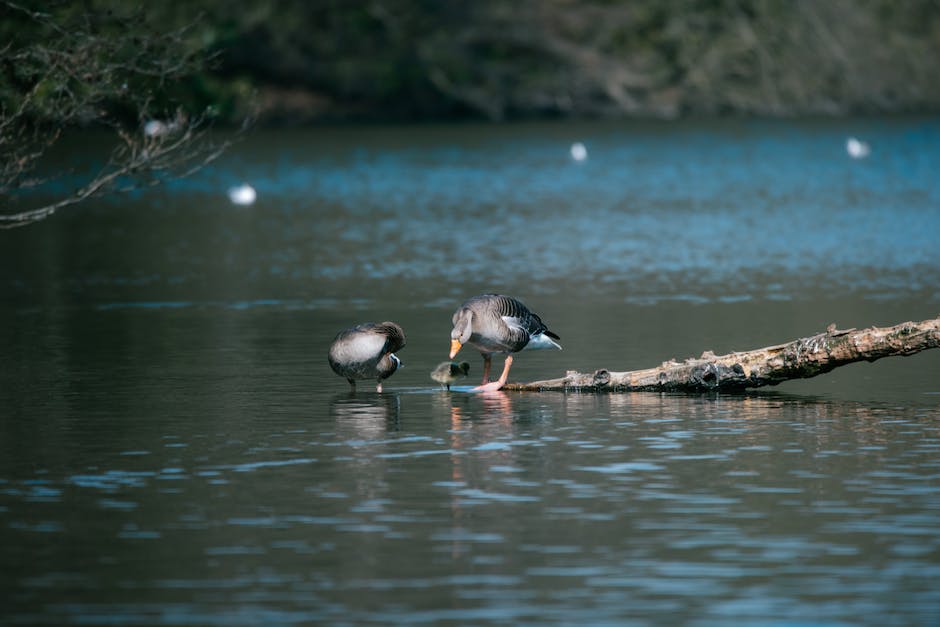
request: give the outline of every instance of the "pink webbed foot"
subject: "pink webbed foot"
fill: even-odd
[[[499,380],[491,382],[475,387],[470,391],[477,392],[485,392],[498,391],[505,385],[505,381]]]
[[[503,371],[498,380],[491,382],[486,382],[485,379],[483,384],[472,389],[475,392],[487,392],[500,390],[506,383],[508,379],[508,374],[513,360],[511,355],[507,355]]]

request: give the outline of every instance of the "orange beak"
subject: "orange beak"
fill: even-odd
[[[456,339],[452,339],[451,345],[450,356],[451,360],[458,353],[462,346],[461,342]]]

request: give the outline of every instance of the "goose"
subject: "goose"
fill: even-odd
[[[457,363],[450,361],[443,361],[430,374],[431,378],[440,383],[449,390],[451,384],[455,382],[458,378],[468,376],[470,364],[466,362]]]
[[[393,375],[402,365],[402,361],[393,353],[405,346],[406,340],[403,328],[394,322],[387,321],[380,323],[363,323],[339,332],[329,348],[329,364],[336,374],[347,379],[354,390],[358,379],[377,379],[377,392],[382,392],[382,381]]]
[[[488,391],[499,390],[505,385],[513,359],[512,354],[525,349],[559,349],[563,348],[554,340],[560,340],[559,336],[549,330],[539,317],[533,313],[520,301],[510,296],[495,294],[483,294],[468,299],[454,312],[450,356],[452,360],[463,345],[469,343],[480,351],[484,360],[483,383],[474,391]],[[495,352],[507,354],[503,371],[497,382],[488,382],[492,356]]]

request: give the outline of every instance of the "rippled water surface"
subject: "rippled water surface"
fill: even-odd
[[[940,124],[924,119],[799,122],[378,127],[258,133],[198,177],[144,194],[68,211],[34,227],[0,233],[0,624],[239,625],[276,624],[935,624],[940,613],[940,351],[847,366],[815,379],[735,396],[632,394],[468,393],[468,385],[444,392],[427,375],[449,349],[450,314],[463,298],[485,290],[519,295],[562,337],[563,350],[518,354],[510,378],[525,380],[602,367],[626,370],[699,354],[756,348],[816,333],[831,323],[854,328],[933,318],[940,312]],[[355,393],[326,366],[326,348],[337,331],[358,321],[396,319],[407,331],[404,366],[377,395],[366,383]],[[231,206],[224,190],[243,179],[256,186],[260,198],[252,207]],[[872,142],[871,157],[849,160],[843,142],[851,134]],[[576,140],[588,146],[588,160],[572,163],[567,148]],[[480,359],[469,353],[472,384],[480,375]],[[82,163],[79,141],[61,158]]]

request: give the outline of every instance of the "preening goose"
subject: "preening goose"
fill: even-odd
[[[458,363],[450,361],[446,361],[440,363],[431,373],[431,378],[444,386],[449,390],[451,384],[455,382],[458,378],[468,376],[469,372],[469,363],[465,362]]]
[[[453,316],[453,329],[451,333],[450,359],[454,357],[464,344],[471,344],[481,352],[484,360],[483,383],[474,390],[481,391],[499,390],[506,383],[513,358],[511,354],[526,349],[562,349],[556,341],[561,338],[549,330],[539,317],[533,313],[520,301],[510,296],[493,294],[485,294],[470,298],[457,309]],[[488,382],[492,356],[495,352],[507,354],[502,374],[497,381]]]
[[[356,380],[365,379],[377,379],[377,392],[382,392],[382,381],[392,375],[403,363],[393,352],[404,348],[406,341],[405,334],[400,326],[393,322],[387,321],[380,323],[364,323],[342,331],[336,336],[329,350],[329,364],[336,374],[347,379],[354,389]]]

